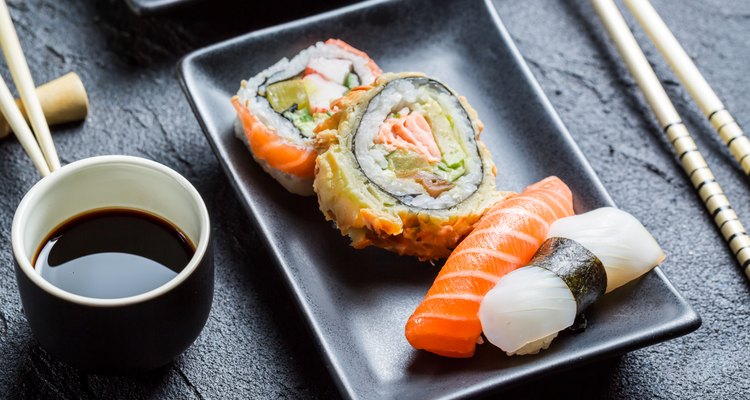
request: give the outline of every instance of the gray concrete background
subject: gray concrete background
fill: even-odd
[[[10,245],[10,225],[16,205],[38,177],[15,138],[0,143],[0,398],[206,398],[334,398],[338,395],[298,314],[206,142],[175,78],[175,64],[183,54],[208,44],[264,26],[318,12],[341,3],[276,5],[245,4],[238,0],[206,2],[172,14],[140,18],[132,15],[121,0],[8,0],[34,78],[39,84],[71,70],[81,75],[90,95],[91,114],[85,122],[54,129],[57,148],[64,163],[99,154],[129,154],[155,159],[177,170],[194,183],[210,206],[216,233],[216,295],[208,324],[196,343],[170,366],[142,376],[101,376],[77,371],[51,357],[35,343],[23,314],[16,289]],[[541,379],[501,395],[508,398],[563,396],[585,398],[743,398],[750,390],[745,364],[750,357],[749,287],[683,174],[635,84],[630,77],[586,0],[496,0],[497,9],[547,95],[618,205],[643,220],[669,256],[662,269],[703,318],[703,327],[689,335],[599,363]],[[750,70],[750,2],[738,0],[652,0],[661,14],[740,123],[750,120]],[[640,29],[628,18],[655,69],[740,216],[750,216],[750,188],[746,177]],[[0,73],[10,83],[9,73],[2,62]]]

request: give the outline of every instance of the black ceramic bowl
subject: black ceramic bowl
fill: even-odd
[[[198,336],[206,322],[212,302],[214,269],[208,212],[199,194],[187,180],[172,170],[155,162],[130,156],[101,156],[82,160],[69,164],[38,182],[22,200],[15,214],[12,230],[13,249],[16,261],[16,276],[24,312],[34,334],[42,346],[52,354],[77,367],[87,370],[103,372],[132,372],[150,370],[167,364],[186,349]],[[189,263],[177,276],[157,288],[134,296],[110,299],[86,297],[68,292],[43,279],[33,268],[32,259],[36,250],[48,234],[63,222],[88,211],[111,207],[137,209],[157,215],[178,227],[195,245],[196,251]]]

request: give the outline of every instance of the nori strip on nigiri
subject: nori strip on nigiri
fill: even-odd
[[[544,268],[554,273],[562,279],[571,291],[576,302],[577,308],[577,314],[579,314],[603,295],[607,286],[607,276],[603,264],[594,254],[576,241],[565,238],[554,237],[546,240],[540,247],[528,265]]]

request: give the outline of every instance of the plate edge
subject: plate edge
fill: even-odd
[[[182,58],[184,59],[189,57],[192,59],[199,59],[203,54],[212,52],[216,49],[232,45],[232,44],[242,42],[250,38],[263,36],[279,30],[284,30],[323,20],[337,17],[341,15],[357,11],[377,5],[397,1],[395,0],[367,0],[320,13],[283,23],[252,31],[194,50]],[[134,0],[125,0],[129,2]]]
[[[199,0],[182,0],[162,1],[155,4],[147,4],[145,5],[138,2],[138,0],[124,0],[132,12],[136,15],[140,17],[153,15],[161,13],[171,9],[180,9],[190,4],[197,2]]]

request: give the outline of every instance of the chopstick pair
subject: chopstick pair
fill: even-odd
[[[681,165],[736,258],[746,277],[750,280],[750,238],[695,143],[654,72],[613,0],[590,0],[632,74],[673,147]],[[651,5],[648,0],[624,0],[654,42],[727,145],[746,173],[750,173],[750,142],[695,66]]]
[[[667,61],[680,80],[721,138],[727,146],[746,174],[750,175],[750,141],[744,134],[740,126],[735,120],[699,71],[696,66],[648,0],[624,0],[624,2]]]
[[[61,167],[41,105],[36,93],[34,84],[5,1],[0,0],[0,44],[10,71],[35,134],[36,139],[32,134],[4,79],[0,78],[0,110],[5,117],[21,144],[42,176],[46,176]]]

